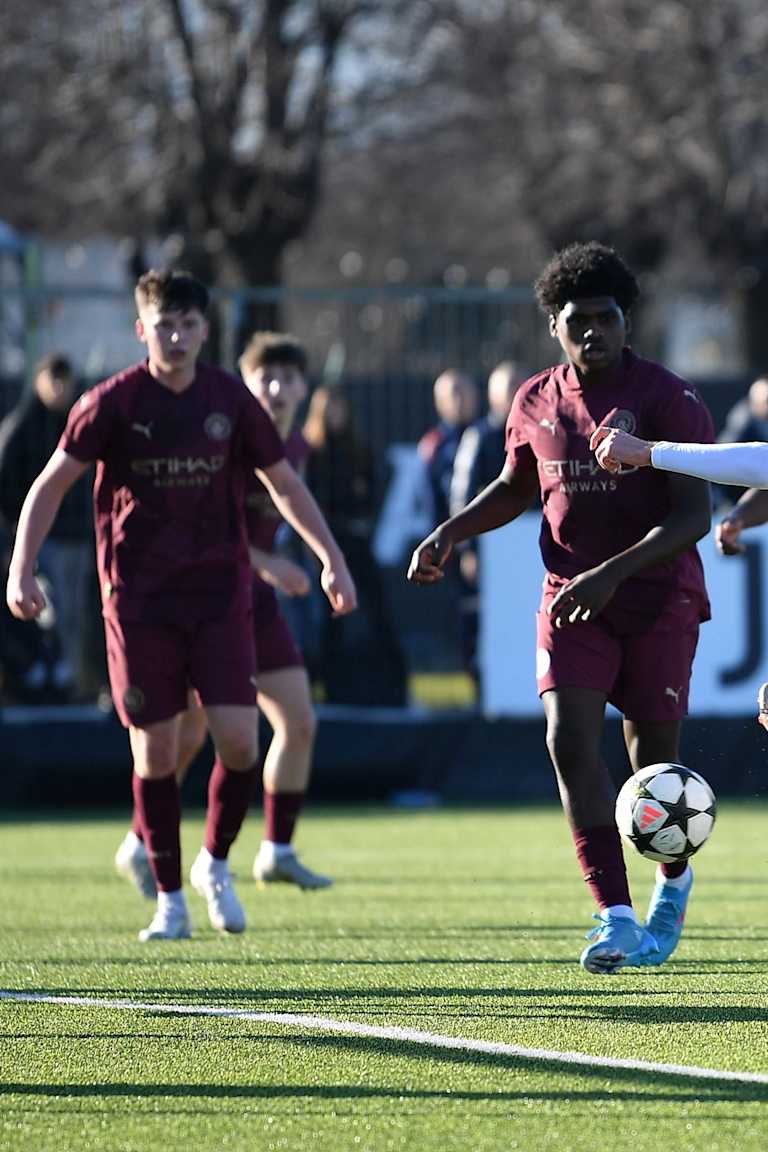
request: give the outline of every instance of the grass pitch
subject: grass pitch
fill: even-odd
[[[190,941],[142,946],[135,937],[153,910],[112,871],[112,856],[125,828],[121,820],[5,818],[0,849],[3,902],[0,989],[180,1005],[232,1007],[301,1014],[563,1051],[768,1074],[768,804],[722,805],[715,834],[698,858],[687,931],[676,957],[660,970],[629,971],[612,978],[591,977],[576,964],[593,907],[579,876],[561,814],[553,809],[310,812],[301,825],[298,846],[307,862],[338,877],[332,890],[308,895],[283,886],[258,891],[248,877],[259,834],[257,812],[232,854],[250,926],[242,937],[221,938],[209,928],[202,901],[190,894],[196,936]],[[261,1149],[354,1152],[538,1149],[701,1152],[768,1148],[768,1085],[687,1079],[645,1071],[581,1067],[421,1046],[401,1040],[336,1035],[237,1019],[7,1001],[0,1004],[0,1148],[22,1152]],[[652,882],[653,867],[635,855],[629,860],[636,904],[644,909]],[[199,845],[203,823],[197,814],[185,817],[184,844],[187,866]]]

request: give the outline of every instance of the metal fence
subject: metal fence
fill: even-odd
[[[215,293],[213,312],[218,361],[234,369],[241,344],[250,327],[279,324],[298,335],[308,347],[312,380],[346,384],[362,430],[375,450],[395,440],[415,440],[432,421],[431,383],[446,367],[462,368],[482,383],[497,362],[511,357],[533,371],[551,358],[551,343],[529,288],[499,290],[396,287],[325,290],[281,288]],[[131,292],[90,286],[74,288],[49,285],[32,290],[0,285],[0,415],[15,402],[38,357],[60,350],[71,357],[84,381],[92,384],[140,358],[141,350],[134,336],[134,306]]]

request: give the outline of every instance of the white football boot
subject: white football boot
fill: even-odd
[[[187,939],[191,937],[191,925],[185,898],[182,892],[174,893],[169,896],[161,891],[158,895],[158,905],[155,915],[147,928],[140,931],[137,937],[143,942],[164,940]]]
[[[253,864],[253,876],[257,883],[262,886],[272,883],[293,883],[303,890],[317,890],[330,887],[334,882],[331,878],[312,871],[300,862],[293,848],[277,849],[271,842],[262,842]]]
[[[114,862],[117,872],[135,886],[144,898],[155,900],[157,896],[156,884],[145,845],[136,835],[133,831],[129,831],[118,848],[114,858]]]
[[[201,848],[192,866],[190,873],[190,882],[195,891],[207,901],[209,919],[212,926],[219,931],[234,934],[244,932],[246,924],[245,914],[233,886],[227,861],[214,859],[205,848]]]

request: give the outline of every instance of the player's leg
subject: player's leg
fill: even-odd
[[[206,711],[208,725],[216,750],[216,758],[209,782],[205,841],[192,866],[190,880],[196,891],[206,899],[210,923],[222,932],[239,933],[245,929],[245,915],[232,884],[228,863],[229,852],[242,826],[253,794],[258,764],[258,710],[256,706],[208,705]]]
[[[544,691],[542,696],[547,724],[547,745],[555,771],[562,804],[571,829],[582,874],[598,906],[599,925],[590,935],[591,942],[582,954],[581,963],[589,972],[609,974],[626,964],[631,956],[651,945],[638,923],[632,906],[621,842],[614,818],[615,791],[607,768],[601,759],[600,746],[606,697],[603,691],[572,686]]]
[[[626,718],[624,722],[624,737],[633,772],[654,763],[678,762],[682,719],[687,712],[689,683],[698,636],[698,626],[685,629],[657,630],[628,639],[623,707],[628,717],[644,716],[643,720]],[[693,882],[693,871],[688,860],[658,864],[645,925],[658,944],[658,950],[640,959],[643,966],[655,966],[670,958],[680,941]]]
[[[273,731],[263,770],[264,798],[264,838],[254,863],[254,876],[258,883],[282,882],[293,883],[304,889],[317,889],[330,886],[332,880],[307,868],[299,861],[292,844],[296,823],[303,804],[310,775],[316,728],[316,721],[308,678],[304,668],[295,666],[259,673],[258,703]]]
[[[138,935],[142,941],[185,937],[190,935],[190,922],[181,880],[180,815],[179,790],[175,774],[180,718],[176,717],[142,728],[130,726],[129,733],[134,765],[133,786],[134,804],[157,890],[157,911],[150,925]]]
[[[139,934],[142,940],[189,936],[189,920],[181,884],[180,813],[179,790],[175,775],[180,717],[186,707],[187,697],[185,638],[176,629],[114,619],[106,616],[104,623],[110,683],[115,708],[124,727],[128,729],[133,760],[133,797],[139,825],[156,885],[158,904],[156,915],[148,929]]]
[[[131,827],[118,847],[115,857],[115,866],[119,874],[131,882],[145,898],[156,900],[157,890],[149,856],[144,844],[143,833],[137,810],[134,805]],[[189,692],[187,709],[182,715],[179,722],[176,775],[179,786],[183,783],[190,765],[202,747],[207,733],[207,725],[204,711],[201,707],[194,692]]]

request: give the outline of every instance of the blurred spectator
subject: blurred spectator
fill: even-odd
[[[324,683],[328,702],[400,706],[406,703],[406,670],[402,649],[391,623],[381,575],[370,548],[375,502],[372,462],[367,449],[353,425],[348,397],[341,387],[320,387],[312,395],[303,434],[311,449],[306,465],[306,480],[346,558],[358,592],[359,611],[353,616],[335,619],[323,606],[324,621],[315,670]]]
[[[718,437],[718,442],[737,442],[768,441],[768,375],[756,378],[749,388],[746,396],[736,403],[727,414],[724,428]]]
[[[505,460],[505,426],[514,395],[525,377],[513,361],[503,361],[495,367],[488,378],[488,413],[473,423],[463,433],[456,452],[450,486],[449,508],[451,516],[471,501],[480,491],[497,478]]]
[[[427,468],[434,504],[435,520],[439,523],[448,518],[451,486],[454,462],[459,443],[464,432],[477,416],[478,404],[478,393],[476,385],[472,378],[458,371],[450,369],[445,371],[435,379],[433,392],[435,408],[439,419],[437,424],[424,433],[418,444],[418,451]]]
[[[763,375],[756,378],[750,386],[746,395],[733,406],[727,414],[724,427],[717,438],[718,442],[729,443],[746,443],[754,441],[768,441],[768,375]],[[743,489],[716,486],[716,493],[729,504],[735,503],[743,493]]]
[[[90,484],[86,476],[67,495],[40,555],[40,570],[47,583],[50,607],[38,623],[18,625],[23,632],[15,637],[20,649],[27,649],[26,667],[15,668],[23,692],[28,698],[68,697],[77,689],[82,669],[82,627],[93,558]],[[53,354],[37,363],[32,387],[0,424],[0,511],[6,532],[12,537],[26,493],[56,447],[65,426],[68,413],[78,391],[71,364],[64,355]]]
[[[505,461],[505,428],[513,397],[526,376],[513,361],[503,361],[494,368],[488,379],[488,410],[486,415],[473,423],[464,431],[456,452],[450,485],[449,511],[451,515],[456,514],[499,475]],[[463,664],[479,688],[479,671],[477,659],[477,642],[479,621],[478,558],[477,541],[469,541],[459,549],[459,604]]]

